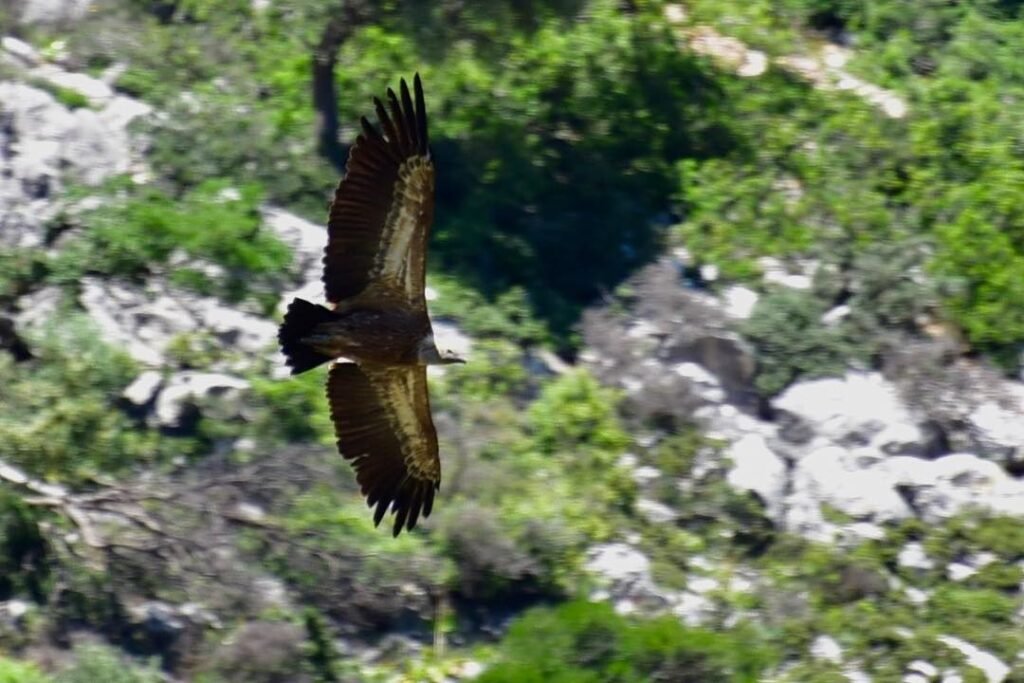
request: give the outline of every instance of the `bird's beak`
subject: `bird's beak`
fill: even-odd
[[[465,359],[460,358],[458,357],[453,356],[444,358],[443,362],[446,364],[462,364],[466,363]]]

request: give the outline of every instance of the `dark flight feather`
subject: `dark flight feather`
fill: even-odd
[[[400,99],[391,88],[387,92],[387,104],[374,97],[374,105],[379,124],[379,130],[365,118],[361,119],[361,131],[351,149],[344,177],[338,185],[328,219],[328,243],[325,250],[323,279],[328,301],[337,304],[350,304],[350,299],[363,296],[375,302],[385,298],[424,308],[421,273],[425,272],[426,244],[433,216],[434,169],[429,157],[426,111],[421,82],[417,73],[413,83],[414,96],[403,78],[399,86]]]
[[[369,507],[374,508],[374,524],[378,525],[389,509],[395,516],[393,534],[397,536],[403,528],[414,529],[421,516],[427,518],[431,512],[434,490],[440,485],[440,465],[436,432],[431,418],[424,366],[386,367],[364,367],[351,363],[340,363],[332,366],[327,385],[327,394],[340,452],[354,467],[357,481]]]

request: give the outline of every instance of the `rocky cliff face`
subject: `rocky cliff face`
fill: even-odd
[[[758,295],[746,288],[729,288],[717,296],[694,284],[678,255],[648,267],[631,281],[625,301],[590,312],[584,324],[586,346],[580,362],[604,382],[622,389],[626,413],[643,424],[684,424],[692,420],[722,447],[696,470],[719,471],[730,487],[755,494],[775,528],[832,547],[854,549],[866,543],[890,543],[892,528],[915,521],[937,528],[965,513],[1024,517],[1024,479],[1019,475],[1024,448],[1024,386],[977,361],[961,358],[935,362],[944,341],[922,343],[896,353],[883,370],[850,368],[839,376],[799,381],[767,400],[757,400],[755,354],[736,328],[756,308]],[[652,561],[636,538],[594,548],[587,567],[603,580],[596,598],[612,600],[623,614],[636,611],[671,612],[690,624],[720,623],[722,593],[763,596],[773,583],[758,572],[740,568],[727,575],[704,557],[691,558],[685,589],[662,587],[652,575]],[[662,502],[666,478],[687,497],[708,494],[658,469],[658,446],[670,431],[641,431],[634,451],[622,459],[640,488],[637,510],[659,524],[671,524],[682,516],[680,509]],[[899,570],[942,574],[953,582],[967,581],[995,557],[968,553],[944,564],[928,557],[920,543],[910,542],[898,553]],[[1005,681],[1010,667],[977,644],[942,635],[941,643],[959,649],[989,681]],[[873,680],[830,635],[821,634],[809,651],[813,659],[842,666],[848,680]],[[943,672],[922,659],[909,666],[903,680],[962,680],[954,669]],[[909,584],[906,595],[921,605],[932,595]],[[912,355],[928,371],[908,371],[906,354]],[[869,581],[902,581],[877,576]],[[773,276],[775,288],[787,280]]]
[[[585,324],[587,346],[581,355],[584,365],[605,382],[624,389],[627,409],[644,416],[665,415],[681,421],[694,417],[707,433],[729,444],[725,455],[733,462],[729,481],[757,493],[780,528],[826,542],[855,528],[862,533],[885,533],[876,525],[916,516],[930,524],[972,508],[1013,515],[1024,513],[1024,482],[1014,475],[1024,454],[1024,383],[1007,379],[981,363],[960,359],[938,368],[925,389],[917,378],[874,370],[850,369],[843,376],[799,381],[768,401],[758,402],[754,379],[756,360],[750,347],[735,330],[738,314],[729,306],[735,290],[718,297],[688,285],[681,275],[681,263],[669,257],[636,276],[634,308],[625,313],[593,312]],[[827,505],[852,518],[848,528],[825,521],[820,510]]]

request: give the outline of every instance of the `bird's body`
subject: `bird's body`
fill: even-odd
[[[463,361],[440,352],[436,347],[425,300],[425,252],[433,214],[434,169],[428,146],[426,110],[419,75],[414,79],[415,103],[404,80],[400,84],[401,99],[388,89],[389,109],[375,99],[376,110],[382,131],[375,129],[365,118],[330,209],[323,278],[328,308],[296,298],[289,306],[278,339],[294,375],[333,360],[346,359],[331,366],[326,390],[341,454],[353,464],[362,491],[371,507],[375,506],[374,520],[377,524],[389,509],[395,514],[394,533],[414,528],[420,514],[428,516],[441,478],[437,438],[431,418],[425,371],[427,365]]]
[[[319,353],[332,358],[344,357],[363,363],[390,365],[412,365],[427,364],[420,355],[424,345],[433,339],[430,321],[424,316],[405,310],[358,309],[339,313],[331,319],[319,324],[305,339],[305,343]]]

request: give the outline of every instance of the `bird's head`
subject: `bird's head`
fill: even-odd
[[[466,360],[458,356],[452,351],[439,352],[440,359],[440,364],[462,364],[466,363]]]
[[[438,350],[431,335],[424,339],[421,343],[418,350],[418,355],[421,363],[428,365],[443,365],[460,363],[466,363],[464,359],[457,356],[454,352]]]

